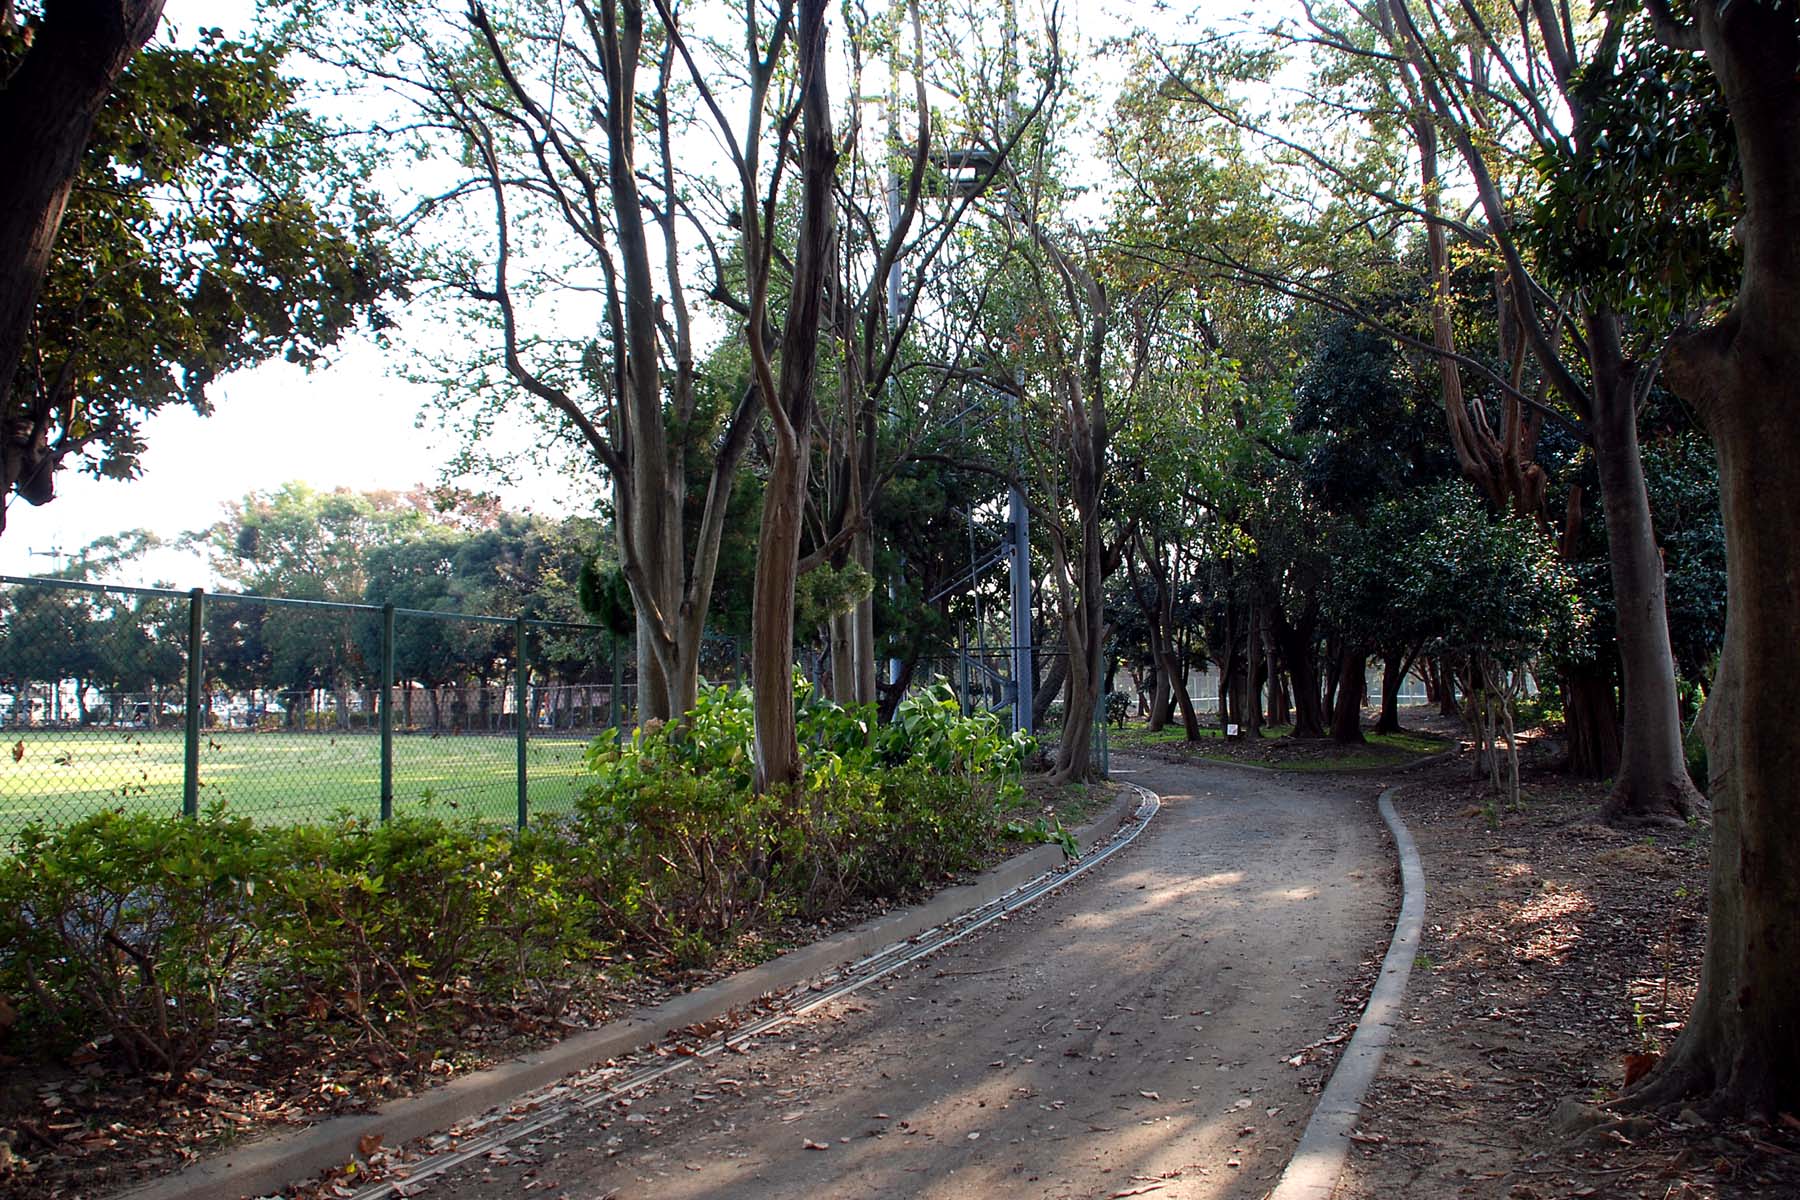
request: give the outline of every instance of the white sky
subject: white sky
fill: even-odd
[[[8,505],[0,549],[0,574],[35,575],[60,565],[62,558],[100,537],[142,527],[170,540],[218,520],[226,502],[297,479],[319,488],[398,489],[437,482],[454,448],[432,418],[419,427],[418,416],[431,400],[431,389],[391,375],[383,351],[358,338],[336,352],[330,365],[310,373],[284,363],[272,363],[221,379],[211,391],[215,415],[202,419],[186,407],[168,409],[146,421],[142,476],[131,481],[96,480],[72,469],[57,474],[57,499],[38,509],[16,500]],[[1140,21],[1174,24],[1169,6],[1128,0],[1064,0],[1063,11],[1073,16],[1089,46]],[[121,583],[208,587],[214,582],[200,556],[171,550],[156,553],[112,581]],[[249,0],[170,0],[166,19],[187,33],[201,23],[239,31],[249,24],[255,5]],[[555,514],[575,501],[569,481],[550,474],[537,482],[501,491],[509,506]],[[1243,13],[1244,3],[1200,3],[1223,18]],[[422,332],[402,318],[402,335]]]

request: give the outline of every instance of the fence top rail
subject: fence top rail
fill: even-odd
[[[200,589],[183,590],[96,583],[86,581],[0,574],[0,585],[31,586],[106,594],[123,594],[169,599],[188,599],[197,593],[208,599],[242,601],[279,607],[316,608],[382,615],[389,606],[361,603],[267,596],[244,593],[210,592]],[[396,607],[392,607],[396,616],[510,626],[516,624],[519,618]],[[527,627],[603,633],[605,628],[596,624],[525,618]]]

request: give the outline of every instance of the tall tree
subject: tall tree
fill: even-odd
[[[63,464],[78,462],[94,474],[125,480],[139,472],[143,418],[177,401],[210,412],[207,389],[218,376],[275,358],[310,365],[360,321],[383,326],[382,300],[404,291],[403,274],[386,241],[375,200],[317,121],[297,108],[296,85],[282,74],[283,50],[275,43],[229,39],[205,29],[194,47],[151,46],[133,58],[96,122],[66,206],[61,231],[33,312],[23,363],[5,400],[8,426],[31,434],[13,442],[7,469],[17,494],[36,504],[50,499]]]
[[[1691,21],[1679,21],[1662,0],[1652,0],[1658,35],[1673,47],[1703,53],[1724,94],[1735,135],[1744,211],[1737,233],[1744,261],[1735,297],[1723,319],[1675,344],[1666,372],[1673,388],[1697,407],[1717,449],[1727,557],[1728,598],[1724,649],[1705,719],[1714,818],[1707,949],[1695,1008],[1666,1061],[1650,1077],[1642,1095],[1653,1101],[1700,1093],[1719,1110],[1766,1114],[1800,1110],[1800,1022],[1794,1019],[1794,996],[1800,992],[1800,820],[1796,819],[1795,780],[1800,778],[1800,739],[1790,721],[1770,718],[1800,707],[1800,588],[1800,544],[1793,531],[1800,523],[1800,334],[1792,318],[1800,298],[1800,67],[1800,9],[1790,0],[1761,3],[1694,2]],[[1655,232],[1638,231],[1648,245],[1656,245]]]
[[[48,498],[49,477],[40,465],[47,432],[26,414],[15,413],[9,399],[29,340],[29,330],[71,188],[98,113],[119,74],[153,34],[162,14],[163,0],[47,0],[34,20],[19,12],[12,0],[0,0],[0,141],[13,165],[0,185],[0,402],[7,402],[0,421],[0,502],[19,490],[28,500]]]

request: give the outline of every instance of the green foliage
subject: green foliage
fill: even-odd
[[[1428,518],[1403,562],[1390,564],[1409,606],[1431,615],[1436,650],[1487,655],[1514,668],[1545,652],[1565,658],[1580,658],[1592,633],[1592,613],[1580,601],[1572,572],[1557,557],[1550,542],[1524,520],[1490,514],[1466,485],[1455,481],[1428,492]]]
[[[624,572],[619,567],[607,568],[595,559],[589,558],[583,561],[578,578],[578,595],[582,610],[616,637],[626,637],[635,630],[635,608]]]
[[[959,780],[1006,803],[1017,798],[1023,764],[1036,746],[1030,738],[1006,732],[997,713],[980,712],[964,717],[953,691],[946,684],[911,691],[900,704],[891,723],[879,723],[874,705],[842,706],[818,695],[808,682],[796,684],[796,728],[810,782],[893,768],[916,768]],[[677,772],[717,777],[732,787],[746,791],[753,786],[753,706],[749,689],[718,687],[701,691],[696,706],[683,722],[642,727],[621,745],[599,738],[588,748],[589,764],[604,791],[628,790]]]
[[[796,688],[797,735],[807,767],[804,779],[791,790],[760,795],[754,792],[752,699],[747,689],[707,689],[684,721],[642,728],[621,745],[599,738],[588,751],[595,782],[580,805],[572,828],[585,853],[582,889],[623,937],[671,954],[718,938],[743,922],[795,913],[816,914],[850,899],[905,893],[976,861],[1000,833],[1000,815],[1021,799],[1020,774],[1032,740],[1005,733],[994,713],[964,717],[948,688],[911,693],[890,723],[877,722],[874,706],[842,706],[820,697],[803,681]]]
[[[299,109],[276,43],[235,41],[203,28],[197,47],[152,46],[134,56],[97,119],[71,193],[35,313],[31,339],[37,370],[20,370],[12,396],[0,398],[27,426],[41,418],[49,432],[41,447],[46,466],[36,484],[47,499],[51,473],[71,454],[95,475],[131,479],[140,469],[143,418],[175,402],[210,412],[206,389],[220,375],[276,358],[311,366],[356,325],[386,326],[385,302],[406,293],[402,270],[372,189],[340,155],[330,131]],[[10,26],[0,49],[0,67],[10,67],[22,47]]]
[[[1682,679],[1691,684],[1706,684],[1723,642],[1726,590],[1725,544],[1719,501],[1717,463],[1708,441],[1696,432],[1647,441],[1643,448],[1645,477],[1665,570],[1665,594],[1671,644]]]
[[[560,969],[568,958],[588,949],[589,907],[586,897],[566,886],[561,844],[542,832],[514,835],[476,824],[411,814],[384,824],[357,818],[270,831],[264,836],[281,868],[269,881],[257,928],[275,950],[265,968],[290,996],[317,997],[382,1040],[416,1031],[434,1004],[464,986],[489,996],[504,996],[541,974]]]
[[[132,1068],[177,1076],[209,1052],[236,972],[256,945],[256,882],[269,876],[268,838],[248,822],[213,812],[194,822],[103,812],[51,832],[34,825],[19,834],[17,855],[0,863],[0,993],[22,997],[21,1027],[37,1031],[50,1045],[67,1051],[86,1038],[106,1035]]]
[[[1735,294],[1742,260],[1732,232],[1742,211],[1735,138],[1723,96],[1705,57],[1661,46],[1642,19],[1628,26],[1629,43],[1617,59],[1601,54],[1585,64],[1574,87],[1583,102],[1582,120],[1574,132],[1576,155],[1545,151],[1534,164],[1539,180],[1538,196],[1519,230],[1553,281],[1585,291],[1620,310],[1665,324],[1694,306]]]

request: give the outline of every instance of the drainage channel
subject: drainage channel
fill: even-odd
[[[699,1060],[738,1048],[824,1005],[853,993],[1029,905],[1104,862],[1136,839],[1160,808],[1160,797],[1142,786],[1127,782],[1139,795],[1141,803],[1133,815],[1110,840],[1069,865],[1040,875],[1016,889],[943,924],[849,965],[816,992],[807,984],[789,994],[780,1010],[744,1024],[722,1037],[685,1051],[671,1061],[632,1066],[596,1068],[526,1098],[474,1128],[497,1124],[498,1128],[461,1138],[455,1147],[407,1164],[407,1175],[378,1181],[351,1194],[353,1200],[374,1200],[409,1196],[425,1181],[507,1145],[529,1137],[643,1089]]]

